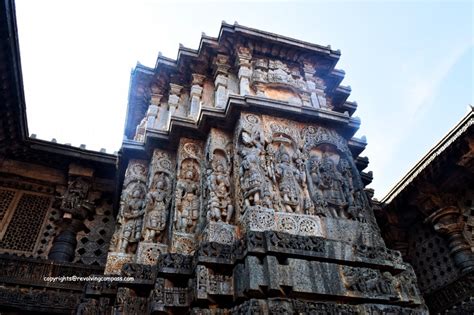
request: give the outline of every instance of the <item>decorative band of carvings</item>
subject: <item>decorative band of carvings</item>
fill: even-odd
[[[175,253],[167,253],[159,256],[157,262],[157,267],[158,273],[166,274],[187,275],[189,276],[193,274],[194,265],[193,262],[193,256],[184,255]]]
[[[267,231],[263,232],[249,231],[242,241],[229,245],[210,242],[202,242],[196,253],[198,262],[218,264],[226,264],[233,265],[238,261],[242,260],[249,254],[270,254],[278,256],[282,254],[286,257],[296,257],[314,260],[348,262],[362,266],[371,265],[382,267],[396,271],[402,271],[406,269],[399,252],[382,247],[373,247],[362,245],[355,245],[340,241],[329,240],[315,236],[301,236],[288,234],[283,232]]]
[[[468,298],[474,296],[474,273],[470,273],[458,279],[454,282],[435,292],[425,296],[425,300],[428,307],[433,314],[439,313],[449,308],[454,305],[459,303]]]
[[[259,206],[246,207],[246,210],[240,221],[240,225],[242,232],[260,232],[269,231],[282,232],[294,235],[306,237],[311,236],[322,237],[331,240],[335,240],[349,243],[362,244],[369,246],[384,246],[382,239],[378,232],[368,223],[359,222],[354,220],[340,219],[310,215],[280,212]]]
[[[257,232],[252,231],[247,233],[243,240],[235,242],[231,245],[213,242],[201,242],[198,248],[193,256],[174,253],[163,253],[158,256],[156,265],[158,274],[181,275],[191,276],[197,264],[202,263],[220,265],[234,265],[238,262],[244,260],[246,256],[250,254],[254,255],[267,254],[277,256],[282,255],[286,257],[303,258],[311,260],[329,261],[345,263],[349,261],[352,265],[380,267],[397,272],[406,270],[406,265],[402,262],[400,253],[383,247],[358,246],[347,243],[311,236],[299,236],[286,233],[273,231]],[[145,265],[126,262],[120,266],[122,275],[135,277],[138,282],[145,284],[151,284],[154,276],[153,271],[154,265]]]
[[[29,286],[55,288],[82,291],[85,282],[47,282],[43,279],[45,275],[52,277],[69,276],[86,277],[95,274],[101,274],[104,269],[99,267],[68,263],[58,263],[39,259],[25,258],[7,255],[0,255],[0,283],[20,284]]]
[[[413,308],[389,305],[377,304],[361,304],[357,305],[341,304],[330,302],[317,302],[292,299],[275,298],[267,300],[257,299],[250,299],[229,310],[225,309],[211,310],[207,309],[193,308],[190,313],[194,315],[228,314],[317,314],[395,314],[418,315],[428,314],[427,310],[423,308]]]
[[[74,294],[70,292],[46,291],[42,289],[22,288],[0,287],[0,307],[11,307],[23,310],[34,311],[44,311],[50,313],[71,313],[76,307],[80,301],[81,293]]]

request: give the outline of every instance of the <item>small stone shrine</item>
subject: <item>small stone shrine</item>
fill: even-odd
[[[371,181],[371,174],[362,172],[369,160],[359,156],[366,146],[366,140],[353,137],[361,122],[353,115],[358,104],[347,100],[351,89],[340,85],[345,72],[335,69],[341,51],[261,31],[223,22],[217,39],[203,34],[197,50],[180,47],[176,61],[159,55],[154,69],[139,65],[132,71],[124,142],[119,160],[119,184],[122,188],[115,230],[109,249],[105,274],[135,277],[134,283],[120,282],[113,285],[88,284],[78,314],[98,314],[104,312],[119,314],[353,314],[427,314],[413,269],[403,261],[400,253],[385,247],[365,186]]]

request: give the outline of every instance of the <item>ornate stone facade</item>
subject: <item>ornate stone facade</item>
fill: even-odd
[[[203,35],[199,51],[181,47],[176,61],[159,55],[155,69],[138,65],[132,73],[124,143],[118,156],[28,138],[22,100],[14,99],[21,91],[10,93],[4,104],[17,104],[16,115],[0,115],[1,126],[0,143],[0,250],[0,309],[15,313],[31,312],[93,314],[393,314],[427,314],[412,267],[403,261],[400,252],[385,247],[365,187],[372,175],[362,172],[368,161],[359,156],[366,144],[364,139],[353,138],[361,120],[352,116],[358,104],[347,101],[351,88],[340,85],[345,72],[334,68],[341,53],[328,47],[307,43],[241,26],[223,23],[218,39]],[[426,217],[447,240],[446,248],[453,250],[454,264],[469,272],[472,262],[459,232],[464,227],[457,212],[445,205],[442,210]],[[2,35],[0,63],[7,71],[0,79],[7,89],[18,82],[19,60],[10,57],[11,50],[18,57],[15,28],[10,0],[0,2]],[[454,285],[459,309],[469,309],[472,278],[467,272],[461,280],[429,295],[428,302],[436,305],[449,299]],[[113,282],[46,282],[44,277],[105,275],[126,277]]]
[[[220,37],[216,40],[203,36],[203,45],[194,57],[175,61],[181,71],[168,67],[170,61],[159,56],[156,69],[149,69],[151,76],[139,65],[132,77],[129,120],[125,131],[130,140],[124,142],[122,159],[119,166],[125,173],[116,230],[110,249],[106,273],[135,277],[135,283],[118,282],[114,298],[108,305],[116,313],[264,314],[318,312],[373,313],[396,312],[424,314],[426,310],[412,268],[401,260],[401,253],[386,248],[365,189],[368,176],[361,173],[358,155],[366,143],[353,137],[360,120],[351,116],[345,93],[348,89],[339,86],[341,72],[333,68],[340,53],[316,45],[308,46],[288,39],[286,43],[257,31],[257,41],[250,29],[236,25],[223,24]],[[84,304],[99,311],[101,295],[91,296]],[[141,114],[136,114],[142,99],[149,100]],[[136,135],[128,134],[127,130],[136,130]],[[144,91],[151,94],[137,98]]]

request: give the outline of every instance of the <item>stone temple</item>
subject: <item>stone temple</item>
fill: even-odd
[[[28,133],[13,0],[1,0],[0,15],[0,104],[0,314],[383,314],[468,314],[474,311],[473,203],[473,110],[380,202],[372,199],[373,191],[366,187],[372,180],[372,172],[364,172],[369,158],[360,156],[367,144],[365,139],[353,137],[361,123],[354,115],[358,103],[349,101],[350,87],[341,86],[345,71],[335,69],[341,54],[338,50],[223,21],[217,38],[202,35],[198,50],[180,47],[176,61],[160,54],[153,69],[138,64],[132,72],[123,145],[117,156],[30,137]],[[118,281],[45,281],[45,277],[86,277],[91,275],[113,277]]]
[[[104,273],[133,276],[140,279],[141,286],[118,284],[115,307],[124,313],[145,312],[190,312],[195,314],[314,313],[424,313],[425,309],[412,267],[402,261],[401,254],[386,247],[375,219],[371,204],[364,189],[368,175],[360,173],[365,161],[358,156],[366,142],[353,137],[361,121],[353,116],[357,104],[346,101],[351,89],[340,85],[345,73],[335,67],[341,53],[328,47],[304,42],[234,24],[223,23],[217,39],[203,35],[197,50],[181,47],[176,61],[159,55],[154,69],[138,65],[132,74],[124,144],[120,161],[122,190],[116,224]],[[99,304],[93,296],[82,306],[87,309]]]

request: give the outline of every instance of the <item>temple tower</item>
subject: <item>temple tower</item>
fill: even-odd
[[[328,46],[321,46],[242,26],[223,23],[217,39],[203,34],[198,50],[180,47],[176,61],[159,55],[154,69],[139,65],[132,71],[125,134],[119,165],[122,190],[115,231],[108,256],[106,273],[135,277],[134,282],[87,290],[79,312],[100,308],[110,309],[117,314],[169,313],[218,314],[351,314],[426,314],[412,268],[403,262],[399,252],[387,249],[380,234],[365,187],[372,175],[362,171],[368,164],[367,158],[358,157],[366,145],[365,139],[353,138],[361,122],[353,115],[358,104],[347,101],[351,89],[340,85],[345,72],[334,69],[341,53]]]

